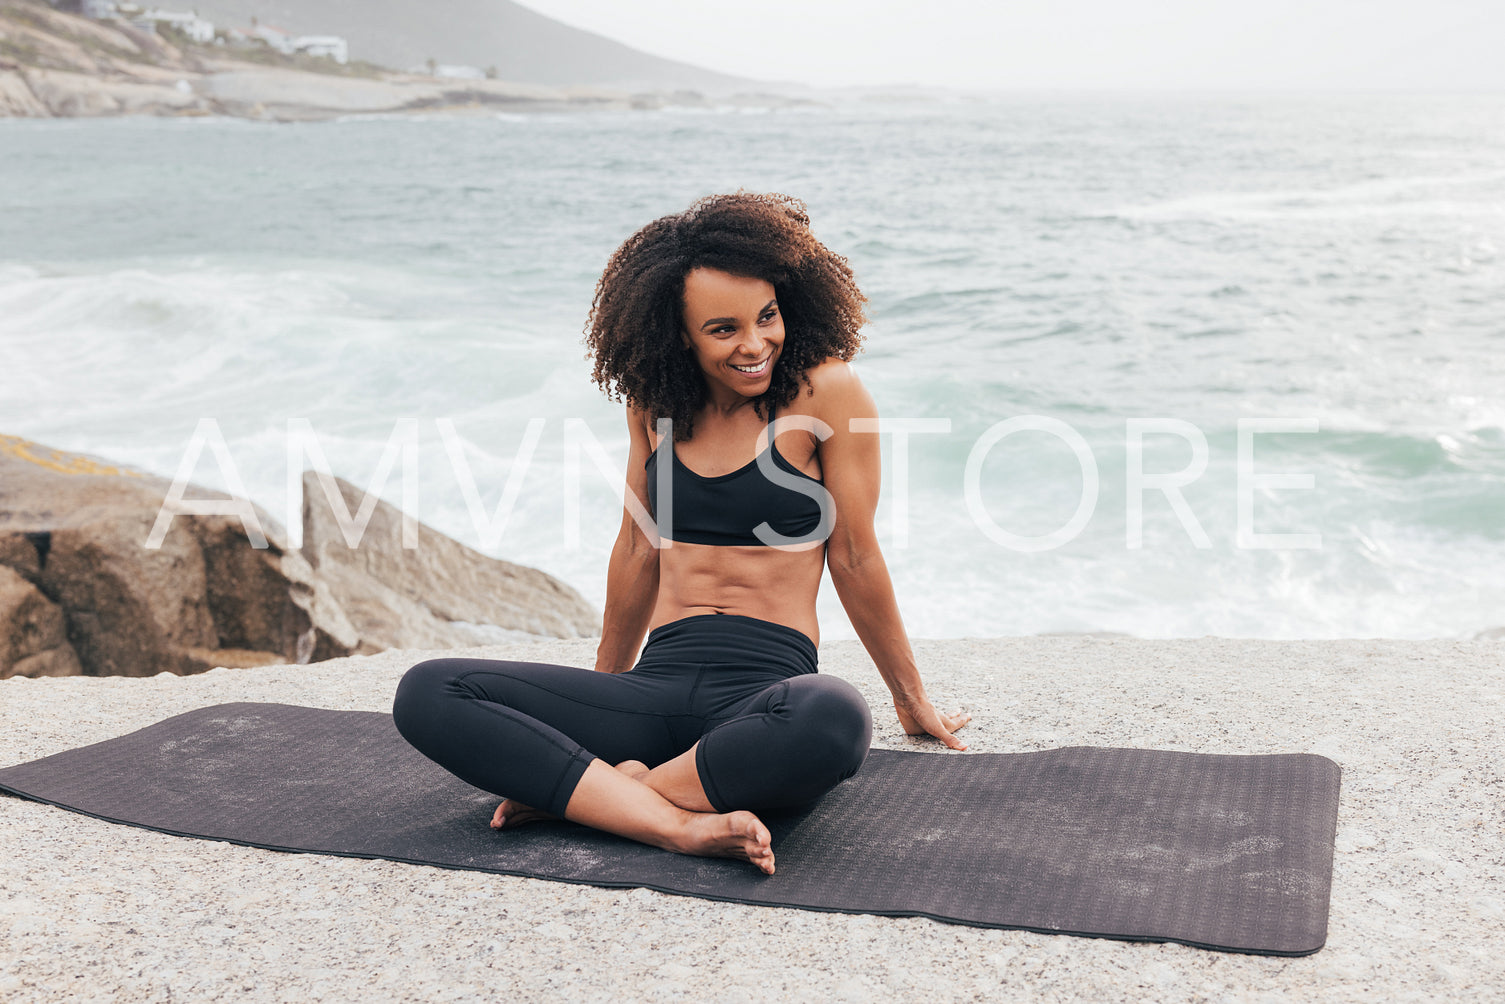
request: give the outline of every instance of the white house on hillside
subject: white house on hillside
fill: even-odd
[[[155,31],[158,24],[169,25],[196,43],[207,44],[216,42],[213,23],[192,12],[180,12],[143,8],[139,4],[117,0],[80,0],[80,9],[85,16],[96,19],[121,19],[148,31]],[[330,58],[340,64],[348,63],[348,43],[343,37],[329,35],[293,37],[289,31],[272,25],[258,23],[249,28],[232,28],[225,33],[231,44],[250,44],[259,42],[286,56],[299,52]]]
[[[346,40],[337,36],[301,36],[290,40],[293,50],[315,56],[325,56],[340,64],[348,63],[348,45]]]
[[[84,16],[95,19],[120,19],[144,30],[154,32],[159,24],[167,24],[197,43],[208,44],[214,40],[214,25],[193,12],[180,12],[144,8],[134,3],[111,0],[80,0],[80,11]]]
[[[291,33],[284,29],[268,25],[257,25],[250,29],[249,34],[251,38],[261,40],[273,49],[285,55],[291,55],[293,51]]]
[[[191,12],[177,12],[152,9],[132,20],[137,23],[148,21],[158,24],[166,24],[176,29],[196,43],[205,44],[212,43],[214,36],[214,28],[213,23]]]

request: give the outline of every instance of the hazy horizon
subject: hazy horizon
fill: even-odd
[[[1487,10],[1467,0],[1353,2],[1349,0],[1271,0],[1257,8],[1172,0],[1147,11],[1099,0],[1064,5],[1032,2],[990,9],[941,0],[920,7],[886,0],[836,0],[815,6],[790,0],[766,0],[753,20],[745,7],[716,0],[694,5],[658,0],[622,5],[606,0],[524,0],[524,6],[575,27],[597,33],[647,53],[738,76],[824,87],[918,86],[980,91],[1038,90],[1131,91],[1505,91],[1505,64],[1496,51],[1505,35],[1505,6]]]

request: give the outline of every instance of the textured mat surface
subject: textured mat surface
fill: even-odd
[[[761,814],[773,833],[778,872],[766,877],[744,862],[673,854],[569,823],[541,823],[508,832],[488,827],[499,797],[461,782],[408,746],[387,714],[264,703],[231,703],[196,709],[127,735],[0,770],[0,790],[116,822],[273,849],[368,857],[804,909],[927,917],[956,923],[1137,940],[1170,941],[1239,952],[1303,956],[1325,943],[1340,771],[1335,762],[1310,754],[1243,756],[1082,747],[1034,753],[947,755],[874,749],[860,772],[803,813]]]

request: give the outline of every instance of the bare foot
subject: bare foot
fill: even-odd
[[[546,820],[558,820],[558,817],[546,811],[529,806],[514,799],[505,799],[497,809],[490,824],[492,828],[503,829]],[[641,761],[629,760],[617,765],[616,769],[639,781],[651,770]]]
[[[727,814],[691,813],[678,848],[683,853],[702,856],[726,857],[747,860],[767,874],[773,874],[775,869],[770,832],[752,812],[739,810]]]
[[[557,820],[558,817],[544,810],[534,808],[512,799],[507,799],[499,805],[491,821],[491,827],[497,829],[509,828],[546,820]]]

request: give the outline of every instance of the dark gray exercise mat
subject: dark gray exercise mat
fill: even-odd
[[[1340,770],[1331,760],[1310,754],[1244,756],[1085,747],[1021,754],[942,754],[874,749],[858,774],[837,787],[809,811],[760,814],[773,833],[778,871],[769,877],[742,861],[681,856],[570,823],[545,822],[506,832],[488,826],[499,797],[463,783],[409,747],[385,713],[323,710],[275,703],[230,703],[193,710],[120,737],[0,770],[0,790],[112,821],[178,834],[275,849],[368,857],[617,887],[640,887],[712,899],[830,911],[926,917],[965,924],[1183,944],[1259,954],[1302,955],[1319,950],[1325,940]]]

